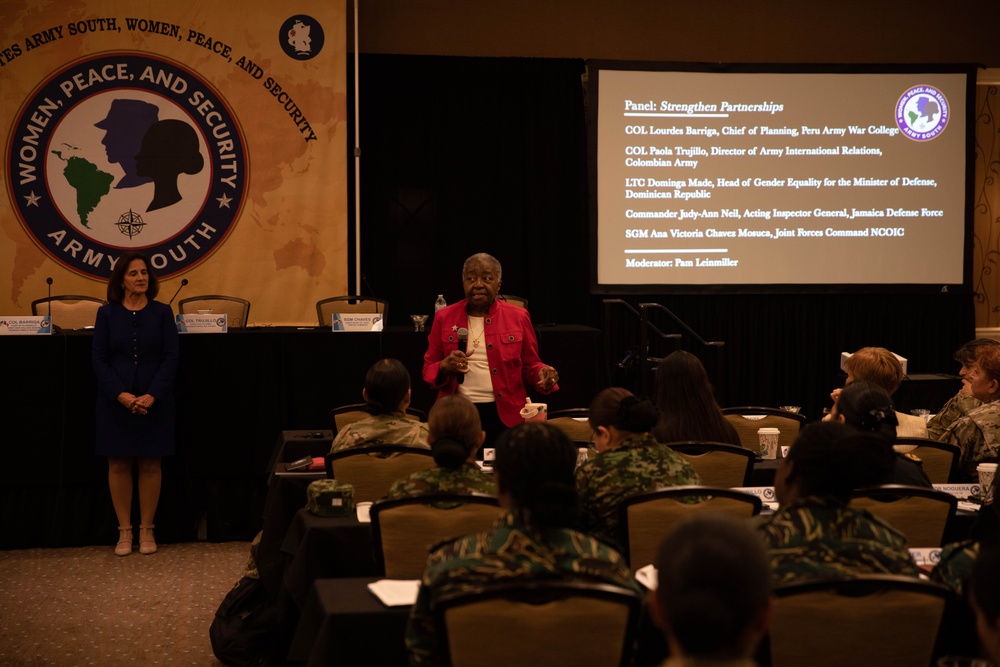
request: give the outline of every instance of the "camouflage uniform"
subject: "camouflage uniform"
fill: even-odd
[[[440,595],[492,583],[515,580],[579,580],[616,585],[630,590],[641,591],[623,558],[618,552],[589,536],[567,528],[552,528],[539,531],[528,526],[513,513],[504,512],[489,531],[463,537],[441,545],[430,554],[422,579],[417,599],[411,611],[406,637],[411,665],[432,665],[441,663],[432,612],[433,601]]]
[[[495,483],[490,475],[482,471],[476,463],[466,462],[456,470],[438,467],[413,473],[406,477],[395,481],[388,492],[388,499],[395,499],[437,493],[480,493],[496,495]]]
[[[972,540],[961,541],[947,545],[942,549],[939,561],[930,573],[930,580],[950,586],[957,594],[962,595],[964,586],[971,572],[972,566],[980,551],[980,543]]]
[[[992,401],[972,410],[952,424],[939,440],[958,445],[961,451],[959,465],[963,474],[970,478],[976,478],[976,464],[985,461],[996,461],[1000,444],[1000,401]]]
[[[948,428],[961,417],[966,415],[972,410],[982,405],[980,401],[970,394],[960,392],[950,399],[927,424],[928,438],[939,440]]]
[[[380,441],[385,444],[418,446],[427,448],[428,430],[427,424],[406,418],[402,412],[373,416],[348,425],[338,433],[331,446],[331,452],[341,451],[372,441]]]
[[[769,550],[774,584],[817,578],[831,578],[860,574],[892,574],[918,577],[920,572],[908,551],[905,537],[891,526],[864,510],[857,510],[836,499],[811,496],[797,500],[782,508],[760,527]]]
[[[688,461],[665,445],[659,443],[648,433],[625,440],[618,448],[599,453],[580,465],[576,473],[577,488],[581,505],[581,522],[583,530],[615,545],[623,544],[619,531],[619,510],[624,499],[635,494],[667,486],[700,485],[702,480]]]

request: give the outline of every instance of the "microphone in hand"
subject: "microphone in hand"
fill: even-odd
[[[467,342],[469,333],[468,329],[463,327],[457,330],[458,342],[458,350],[465,354],[467,351]],[[457,383],[462,384],[464,381],[464,374],[458,374]]]

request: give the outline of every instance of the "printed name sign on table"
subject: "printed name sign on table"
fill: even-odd
[[[226,333],[228,330],[228,318],[226,313],[220,314],[180,314],[176,315],[177,326],[179,333]]]
[[[764,487],[733,487],[732,490],[750,494],[761,498],[763,506],[771,510],[778,510],[778,502],[776,498],[773,485]]]
[[[50,335],[52,332],[51,322],[48,316],[0,316],[0,335]]]
[[[941,551],[941,547],[926,547],[922,548],[909,548],[910,555],[917,565],[935,565],[940,561]]]
[[[382,331],[383,327],[383,315],[379,313],[332,313],[332,331]]]

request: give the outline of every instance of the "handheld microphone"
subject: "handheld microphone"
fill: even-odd
[[[457,330],[458,342],[458,348],[463,354],[467,352],[467,341],[469,333],[468,329],[463,327]],[[458,374],[457,383],[462,384],[464,381],[464,374]]]
[[[180,285],[170,300],[167,305],[171,305],[176,297],[179,293],[189,282],[186,278],[182,280]]]

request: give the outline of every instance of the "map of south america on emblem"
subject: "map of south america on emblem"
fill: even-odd
[[[9,139],[7,158],[10,194],[22,226],[51,257],[74,271],[98,278],[107,278],[116,258],[129,249],[144,250],[161,277],[168,277],[202,262],[230,233],[243,206],[248,176],[245,143],[235,118],[215,91],[183,66],[145,54],[105,54],[73,63],[44,82],[24,106]]]

